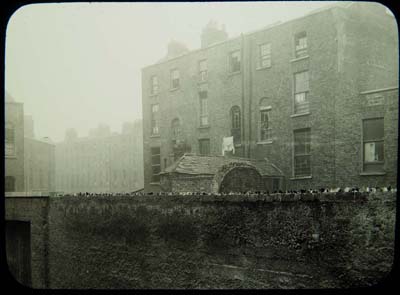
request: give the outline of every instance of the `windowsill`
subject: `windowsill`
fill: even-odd
[[[159,94],[157,93],[153,93],[155,94],[149,94],[149,97],[155,97]]]
[[[268,69],[272,67],[271,64],[270,66],[258,67],[256,67],[256,71]]]
[[[362,172],[361,171],[360,176],[379,176],[386,175],[386,172]]]
[[[309,115],[312,113],[309,112],[305,112],[307,113],[293,114],[289,116],[293,118],[296,117],[297,117]]]
[[[309,57],[309,55],[305,55],[307,56],[298,57],[291,60],[290,61],[290,62],[294,62],[306,59],[310,58]]]
[[[5,158],[8,159],[15,159],[18,157],[15,155],[6,155]]]
[[[302,177],[293,177],[289,179],[291,180],[299,180],[312,179],[312,176],[304,176]]]
[[[231,76],[239,75],[241,72],[241,71],[238,71],[234,72],[229,72],[228,74],[229,78]]]
[[[234,147],[241,147],[242,145],[242,143],[237,143],[239,144],[234,144]]]
[[[267,140],[269,141],[259,141],[255,143],[258,145],[272,144],[274,142],[271,140]]]
[[[171,93],[172,92],[177,90],[181,88],[179,87],[175,87],[177,88],[170,88]]]
[[[159,186],[160,184],[160,182],[152,182],[148,183],[151,185],[155,185]]]
[[[155,135],[150,135],[150,138],[158,138],[161,136],[158,134],[153,134]]]
[[[210,125],[201,125],[203,126],[199,126],[198,129],[209,129],[210,127]]]

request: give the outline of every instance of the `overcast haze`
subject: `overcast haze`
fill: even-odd
[[[66,128],[76,128],[79,136],[87,136],[88,130],[102,123],[110,125],[112,131],[120,132],[123,122],[141,118],[141,68],[154,63],[165,56],[167,43],[172,39],[183,42],[190,50],[200,48],[200,35],[203,27],[212,19],[221,24],[225,24],[229,37],[261,28],[274,22],[292,19],[334,2],[221,2],[219,3],[93,3],[37,4],[25,6],[15,12],[9,21],[6,40],[6,90],[18,101],[24,103],[25,114],[32,115],[35,123],[35,133],[37,137],[48,136],[55,141],[63,140]]]

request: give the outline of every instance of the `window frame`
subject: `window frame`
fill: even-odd
[[[361,173],[367,174],[384,173],[385,171],[385,129],[384,118],[383,116],[379,116],[377,117],[373,117],[363,118],[361,121],[361,127],[362,131],[361,136]],[[382,143],[382,156],[383,160],[381,161],[376,161],[366,162],[365,157],[365,144],[368,143],[373,143],[380,142]],[[379,138],[366,140],[365,137],[365,129],[364,122],[367,121],[371,121],[374,120],[381,120],[382,122],[382,130],[383,132],[381,137]],[[370,167],[380,167],[380,170],[379,168],[375,170],[367,170],[366,168],[366,164]]]
[[[151,160],[151,183],[160,183],[161,164],[161,148],[160,146],[154,146],[150,148]],[[153,159],[157,156],[160,160],[158,163],[159,164],[154,164]],[[154,168],[157,167],[158,167],[159,172],[156,174],[154,172]],[[158,149],[159,153],[153,153],[154,148],[155,149]],[[156,176],[156,180],[155,178]]]
[[[302,31],[300,32],[299,32],[294,35],[294,54],[295,58],[300,58],[308,56],[308,36],[306,31]],[[305,39],[305,46],[303,47],[297,48],[297,41],[302,39]],[[304,33],[304,37],[300,37],[303,35]]]
[[[158,116],[159,110],[159,104],[157,103],[153,104],[151,104],[151,111],[150,130],[151,128],[150,132],[151,136],[159,136],[160,132],[159,131],[159,120]],[[156,106],[157,106],[157,110],[155,112],[152,108]],[[153,131],[157,130],[156,131],[156,132]]]
[[[172,139],[176,140],[180,137],[181,131],[181,123],[179,118],[174,118],[171,122],[171,135]]]
[[[231,74],[240,73],[242,68],[242,64],[241,51],[242,50],[238,49],[229,52],[228,60],[229,72]],[[239,60],[238,65],[239,63],[239,68],[238,70],[234,70],[233,63],[233,55],[235,54],[238,53],[238,58]]]
[[[258,68],[261,69],[267,68],[271,67],[272,61],[272,49],[271,42],[267,42],[258,45]],[[263,55],[262,52],[262,47],[265,46],[269,46],[269,51],[267,54]],[[269,63],[268,65],[263,65],[263,61],[264,61],[268,59]]]
[[[302,129],[297,129],[293,130],[293,143],[292,154],[293,164],[292,175],[294,179],[308,178],[312,177],[312,162],[311,164],[312,151],[311,128],[300,128]],[[296,133],[304,132],[308,132],[308,138],[309,140],[308,145],[309,145],[308,149],[308,153],[304,153],[296,154]],[[296,157],[308,157],[309,168],[309,174],[307,175],[300,174],[296,174]]]
[[[198,61],[198,68],[199,82],[206,82],[208,79],[208,66],[207,59],[202,59]],[[202,70],[201,65],[203,62],[205,65],[205,69],[203,69]]]
[[[157,95],[159,92],[159,85],[158,76],[156,75],[152,75],[150,79],[151,83],[150,81],[150,94],[153,95]],[[156,84],[155,82],[156,80]]]
[[[264,142],[271,142],[272,140],[272,135],[271,120],[270,116],[272,108],[271,106],[261,106],[260,104],[258,115],[259,115],[259,119],[258,130],[259,128],[258,134],[259,142],[263,143]],[[265,112],[267,113],[268,121],[268,128],[266,129],[262,128],[262,113]],[[262,137],[262,132],[263,130],[267,130],[267,132],[265,132],[269,135],[265,138]]]
[[[234,138],[234,145],[240,145],[242,142],[242,123],[241,110],[239,106],[235,105],[231,107],[230,112],[231,136],[235,137]],[[236,117],[235,114],[239,114]]]
[[[10,122],[6,122],[4,132],[4,136],[5,143],[4,141],[5,147],[5,158],[15,158],[16,156],[16,129],[14,124]]]
[[[304,70],[297,72],[293,73],[293,114],[296,115],[300,115],[309,114],[310,112],[309,91],[310,93],[310,75],[309,70]],[[303,91],[298,91],[297,88],[296,76],[302,74],[307,72],[307,90]],[[306,110],[300,112],[296,109],[303,104],[296,103],[296,96],[302,94],[304,94],[304,101],[303,106],[306,106]]]
[[[170,90],[180,89],[180,72],[178,68],[173,68],[175,69],[171,69],[170,74]],[[174,77],[174,73],[177,73],[177,78]],[[177,85],[174,85],[174,81],[177,81]]]
[[[199,94],[199,121],[200,127],[205,127],[209,126],[209,121],[208,102],[208,92],[207,90],[203,90],[198,92]],[[206,123],[204,125],[203,122],[204,117],[206,119]],[[205,97],[204,95],[203,98],[201,93],[205,93]],[[205,102],[205,109],[203,103],[203,102]]]

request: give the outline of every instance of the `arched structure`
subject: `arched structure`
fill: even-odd
[[[262,190],[262,174],[257,167],[248,163],[242,162],[232,162],[222,166],[214,176],[212,180],[212,192],[215,193],[226,192],[224,193],[233,192],[238,192],[253,191]]]

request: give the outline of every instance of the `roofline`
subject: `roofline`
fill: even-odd
[[[146,66],[141,69],[143,71],[154,66],[157,66],[183,57],[194,53],[212,48],[221,45],[225,43],[231,42],[237,39],[239,39],[243,36],[249,36],[254,34],[272,29],[289,23],[295,21],[320,13],[322,13],[337,8],[342,9],[346,9],[355,3],[350,1],[348,1],[352,3],[348,3],[344,8],[336,4],[328,5],[327,4],[326,8],[322,7],[306,14],[302,16],[282,22],[280,21],[270,24],[260,29],[258,29],[248,32],[242,33],[238,36],[234,37],[218,42],[212,44],[206,47],[201,47],[197,49],[191,50],[180,55],[163,61],[154,63],[150,65]],[[338,2],[348,2],[346,1],[335,1]]]

